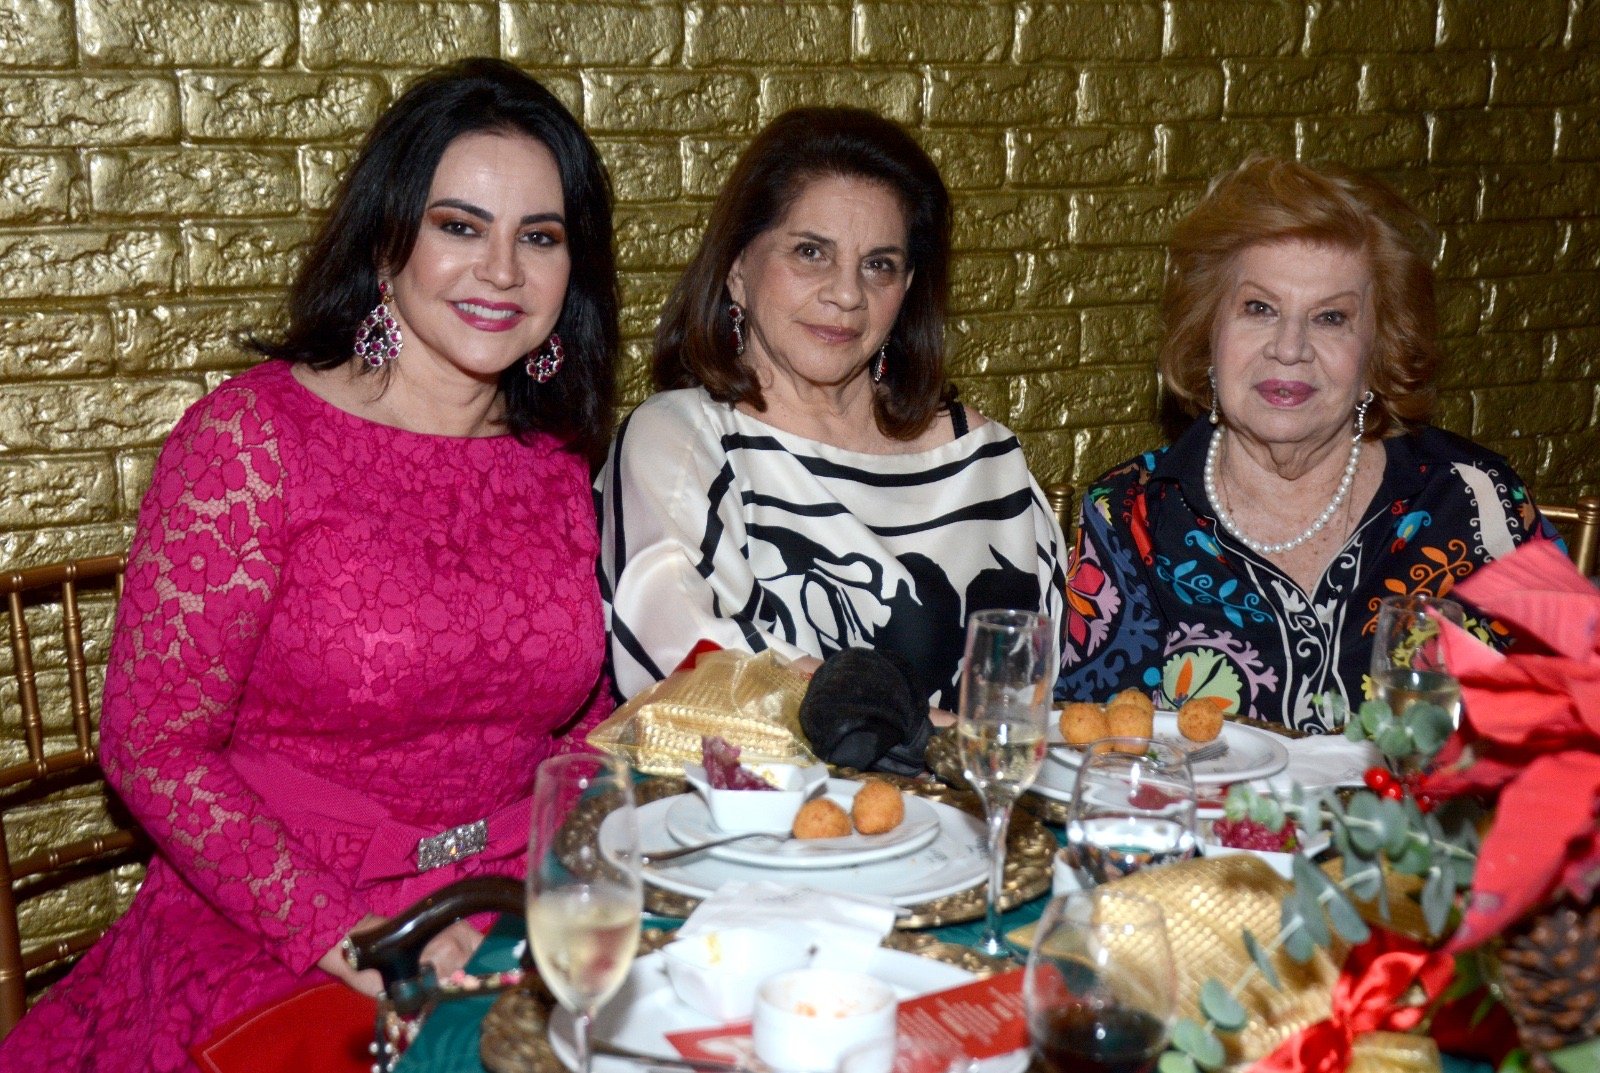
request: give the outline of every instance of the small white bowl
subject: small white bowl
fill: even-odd
[[[756,991],[760,983],[773,975],[805,966],[812,952],[807,941],[795,936],[748,928],[732,928],[705,932],[676,940],[661,950],[669,980],[679,1000],[703,1015],[723,1021],[748,1019],[754,1008]]]
[[[774,790],[727,790],[711,788],[702,765],[685,765],[685,780],[705,800],[712,823],[717,829],[732,834],[758,832],[787,835],[792,828],[795,817],[804,802],[827,783],[827,766],[819,764],[803,768],[790,764],[757,762],[747,766],[778,788]]]
[[[757,990],[752,1026],[753,1045],[757,1056],[770,1067],[789,1073],[831,1073],[845,1053],[875,1040],[895,1038],[897,1002],[893,988],[865,973],[811,968],[784,973],[767,979]]]
[[[1215,839],[1211,821],[1203,821],[1199,824],[1201,837],[1201,855],[1207,857],[1218,857],[1241,854],[1248,854],[1260,858],[1284,878],[1292,878],[1292,863],[1295,852],[1264,851],[1238,848],[1225,846]],[[1330,839],[1326,832],[1322,832],[1314,839],[1307,840],[1302,833],[1298,851],[1311,859],[1328,847]]]

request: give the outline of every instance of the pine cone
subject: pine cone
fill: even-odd
[[[1564,900],[1532,914],[1505,935],[1500,961],[1504,1001],[1518,1028],[1523,1047],[1536,1055],[1600,1036],[1600,903],[1581,907]],[[1539,1069],[1549,1067],[1538,1061]]]

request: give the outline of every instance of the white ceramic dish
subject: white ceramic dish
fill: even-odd
[[[695,1012],[676,998],[667,978],[663,960],[658,952],[636,960],[622,988],[598,1013],[592,1026],[592,1038],[651,1054],[675,1056],[676,1052],[665,1038],[665,1033],[714,1026],[720,1022]],[[872,949],[858,968],[893,987],[899,1000],[952,987],[972,979],[972,975],[964,970],[929,959],[881,947]],[[571,1013],[559,1007],[551,1015],[549,1038],[554,1054],[569,1070],[577,1067],[573,1047],[573,1019]],[[981,1062],[980,1073],[1022,1073],[1028,1062],[1028,1052],[1024,1050]],[[593,1062],[593,1073],[639,1073],[639,1064],[597,1055]],[[748,1064],[755,1058],[752,1049],[728,1058]]]
[[[834,969],[802,968],[768,978],[758,988],[752,1022],[752,1041],[756,1055],[772,1069],[819,1073],[832,1073],[845,1053],[863,1045],[895,1039],[897,998],[892,986],[867,973]]]
[[[1224,755],[1192,764],[1196,786],[1215,786],[1270,777],[1287,767],[1290,755],[1282,740],[1272,733],[1240,723],[1224,722],[1221,738],[1229,745]],[[1069,748],[1049,748],[1044,765],[1031,790],[1049,798],[1070,802],[1076,774],[1083,753]],[[1154,737],[1186,750],[1207,744],[1190,742],[1178,733],[1176,713],[1158,710],[1154,720]],[[1064,745],[1057,722],[1048,728],[1048,741],[1051,746]]]
[[[1201,839],[1201,855],[1205,857],[1217,857],[1241,854],[1248,854],[1260,858],[1285,878],[1292,878],[1292,867],[1293,853],[1254,850],[1228,847],[1214,841],[1210,819],[1199,823]],[[1303,841],[1299,851],[1312,858],[1327,848],[1330,843],[1330,837],[1324,830],[1315,838]]]
[[[758,867],[792,869],[836,868],[905,856],[928,845],[939,835],[939,817],[927,801],[904,793],[905,819],[893,830],[875,835],[853,834],[847,837],[828,839],[791,839],[781,842],[757,840],[715,847],[706,851],[709,856]],[[711,841],[721,835],[701,798],[691,793],[672,798],[663,820],[669,836],[683,846]],[[826,795],[848,813],[861,783],[844,780],[828,780]]]
[[[807,937],[798,934],[778,935],[760,929],[727,928],[676,939],[661,950],[669,981],[678,999],[697,1012],[722,1022],[748,1018],[753,1011],[758,984],[776,974],[803,967],[811,961],[813,949]]]
[[[886,860],[848,866],[810,869],[795,879],[796,885],[836,893],[879,897],[899,905],[915,905],[973,887],[985,880],[988,872],[984,825],[980,819],[941,802],[923,801],[938,818],[938,831],[931,842],[914,852]],[[642,868],[644,881],[659,888],[703,899],[731,880],[773,879],[773,868],[728,861],[703,854]],[[676,798],[667,798],[641,805],[635,812],[641,846],[664,846],[672,844],[664,819]],[[602,851],[612,853],[615,817],[608,817],[601,825],[598,837]]]
[[[785,834],[791,829],[796,815],[806,800],[819,792],[828,779],[826,766],[819,764],[803,768],[781,763],[756,763],[749,769],[777,787],[770,790],[729,790],[712,788],[702,765],[685,765],[685,779],[705,805],[711,830],[707,838],[730,834],[757,832]]]

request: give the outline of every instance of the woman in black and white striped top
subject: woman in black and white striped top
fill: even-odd
[[[871,647],[905,657],[915,686],[934,709],[954,709],[966,617],[975,610],[1002,607],[1043,610],[1058,621],[1064,584],[1061,533],[1010,431],[956,402],[942,370],[950,222],[948,196],[934,164],[901,128],[867,111],[814,107],[780,115],[743,153],[716,203],[699,251],[669,300],[656,338],[655,394],[624,422],[598,484],[602,499],[602,586],[610,604],[614,671],[620,691],[630,696],[671,672],[699,641],[750,652],[772,649],[807,668],[848,647]]]

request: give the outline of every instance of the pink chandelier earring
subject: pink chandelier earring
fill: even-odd
[[[746,347],[743,327],[745,320],[745,313],[741,306],[736,303],[731,303],[728,310],[732,327],[735,355],[742,356]]]
[[[564,361],[565,353],[560,336],[553,332],[543,347],[525,356],[525,367],[527,374],[538,383],[546,383],[558,373]]]
[[[870,374],[873,383],[881,383],[886,374],[888,359],[888,344],[886,340],[880,347],[871,365]]]
[[[380,301],[366,316],[357,327],[354,339],[354,353],[370,368],[377,369],[398,358],[403,342],[401,330],[393,315],[391,307],[392,293],[388,281],[380,280],[378,284]]]

